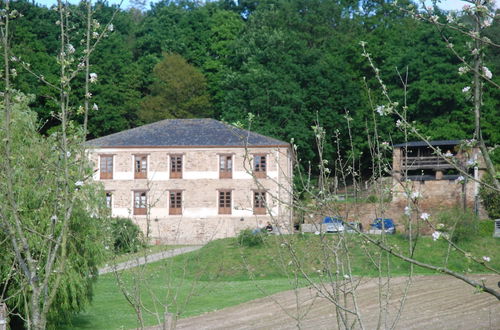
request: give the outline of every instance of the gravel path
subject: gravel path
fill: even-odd
[[[200,249],[203,245],[198,246],[190,246],[178,248],[136,258],[132,260],[114,265],[106,266],[99,269],[99,275],[100,275],[112,272],[116,270],[123,270],[128,269],[167,258],[194,251]]]
[[[395,329],[435,329],[439,330],[500,329],[500,303],[493,296],[475,291],[474,288],[457,279],[447,276],[415,276],[402,315]],[[300,329],[337,329],[336,315],[332,304],[325,299],[317,297],[315,291],[306,288],[298,291],[298,297],[291,291],[283,292],[264,298],[194,317],[178,320],[176,329],[191,329],[195,330],[210,329],[270,329],[274,330],[285,329],[297,329],[297,321],[293,318],[301,313]],[[357,291],[359,308],[365,329],[376,329],[378,324],[379,304],[377,284],[374,279],[363,279]],[[388,321],[382,320],[381,329],[389,328],[395,316],[396,311],[406,279],[401,277],[391,279],[391,292]],[[477,280],[482,279],[495,288],[500,277],[496,275],[473,275]],[[161,329],[158,327],[152,327],[148,329]]]

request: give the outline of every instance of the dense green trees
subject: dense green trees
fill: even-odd
[[[186,60],[177,54],[164,54],[164,58],[154,68],[153,72],[155,80],[150,89],[150,94],[143,99],[139,113],[139,118],[148,123],[164,119],[175,118],[202,118],[211,116],[211,108],[208,94],[206,88],[206,80],[202,73],[194,67],[186,62]]]
[[[114,31],[97,52],[93,69],[101,78],[93,94],[99,110],[92,113],[89,119],[89,137],[101,136],[162,118],[193,116],[210,116],[228,121],[245,123],[249,112],[256,116],[252,129],[287,141],[293,137],[299,146],[300,157],[304,160],[315,160],[314,136],[310,128],[317,120],[327,131],[326,157],[332,159],[335,154],[337,129],[343,151],[350,149],[345,114],[355,119],[351,122],[354,151],[367,153],[366,130],[372,126],[372,107],[368,101],[367,87],[371,89],[374,105],[381,101],[377,95],[378,85],[365,59],[361,57],[360,41],[365,41],[394,100],[403,102],[402,84],[397,72],[408,75],[408,119],[415,120],[423,133],[435,139],[469,138],[473,130],[470,101],[461,89],[469,84],[468,78],[458,75],[457,68],[460,62],[444,45],[439,31],[429,24],[417,21],[389,3],[378,2],[277,0],[256,1],[223,1],[203,3],[188,0],[176,1],[165,0],[153,5],[151,10],[142,13],[136,10],[122,10],[115,16]],[[15,4],[26,15],[17,23],[15,31],[16,52],[41,73],[56,74],[53,56],[56,52],[57,40],[52,37],[56,19],[51,11],[27,1],[20,1]],[[33,107],[45,122],[44,131],[57,124],[49,115],[54,109],[51,92],[34,83],[34,78],[18,68],[17,88],[38,95]],[[486,90],[484,102],[484,135],[491,145],[498,144],[499,89]],[[379,133],[385,140],[399,142],[402,138],[391,117],[377,118]],[[452,40],[458,50],[464,49],[466,39],[448,28],[441,32]],[[496,80],[498,67],[498,51],[493,48],[486,54]],[[165,62],[164,53],[179,55],[177,65],[159,67]],[[102,20],[111,17],[114,9],[100,2]],[[498,39],[498,19],[486,33],[494,40]],[[180,90],[191,91],[180,98]]]

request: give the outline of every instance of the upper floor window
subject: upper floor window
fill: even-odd
[[[221,190],[217,192],[219,193],[218,194],[219,214],[231,214],[231,191],[229,190]]]
[[[254,167],[254,175],[259,178],[265,178],[266,176],[267,166],[266,155],[264,154],[256,154],[253,161]]]
[[[220,155],[219,158],[219,176],[221,179],[224,178],[232,178],[232,166],[233,168],[232,159],[232,155]]]
[[[145,191],[134,191],[134,215],[146,215],[147,213],[147,195]]]
[[[106,192],[106,207],[110,209],[112,208],[112,193],[110,192]]]
[[[147,170],[148,166],[147,161],[147,155],[135,155],[134,160],[134,178],[137,179],[146,179],[147,177]]]
[[[100,155],[100,179],[113,179],[113,155]]]
[[[264,191],[254,191],[254,214],[259,215],[266,214],[266,192]]]
[[[182,191],[170,191],[169,193],[170,197],[169,214],[172,215],[181,215],[182,213]]]
[[[170,155],[170,178],[182,178],[182,171],[183,163],[182,165],[183,156],[181,155]]]

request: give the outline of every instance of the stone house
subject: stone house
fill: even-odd
[[[236,236],[241,229],[261,227],[270,222],[284,232],[289,232],[292,224],[292,213],[289,207],[292,197],[292,157],[290,147],[288,143],[245,130],[211,119],[168,119],[88,141],[89,156],[95,165],[94,180],[101,182],[106,193],[106,200],[113,217],[131,217],[153,243],[200,244],[212,239]]]
[[[478,147],[464,147],[464,141],[458,140],[440,140],[427,143],[422,141],[409,142],[393,145],[392,175],[393,179],[393,202],[397,203],[406,200],[402,183],[412,185],[411,190],[419,192],[422,197],[422,205],[428,207],[442,208],[463,205],[464,201],[471,207],[478,210],[479,206],[478,194],[479,190],[479,183],[470,179],[466,179],[464,175],[458,171],[457,167],[479,181],[485,172],[484,162]],[[432,148],[441,150],[442,156],[435,153]]]

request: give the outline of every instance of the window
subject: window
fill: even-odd
[[[172,215],[181,215],[182,213],[182,192],[180,191],[170,191],[170,201],[169,214]]]
[[[178,178],[182,178],[182,155],[170,155],[170,177],[171,179]]]
[[[266,192],[264,191],[254,191],[254,214],[258,215],[261,214],[266,214]]]
[[[145,155],[135,155],[134,166],[134,178],[137,179],[146,179],[147,177],[147,156]]]
[[[110,209],[112,208],[112,193],[110,192],[106,192],[106,207]]]
[[[146,215],[147,213],[147,196],[145,191],[134,191],[134,215]]]
[[[219,191],[218,192],[218,196],[219,214],[231,214],[231,191],[225,190],[221,190]]]
[[[220,177],[221,179],[226,178],[232,178],[232,155],[220,155],[219,168]]]
[[[257,178],[265,178],[266,176],[266,170],[267,166],[266,159],[266,155],[254,155],[254,173]]]
[[[113,155],[100,155],[100,179],[113,179]]]

